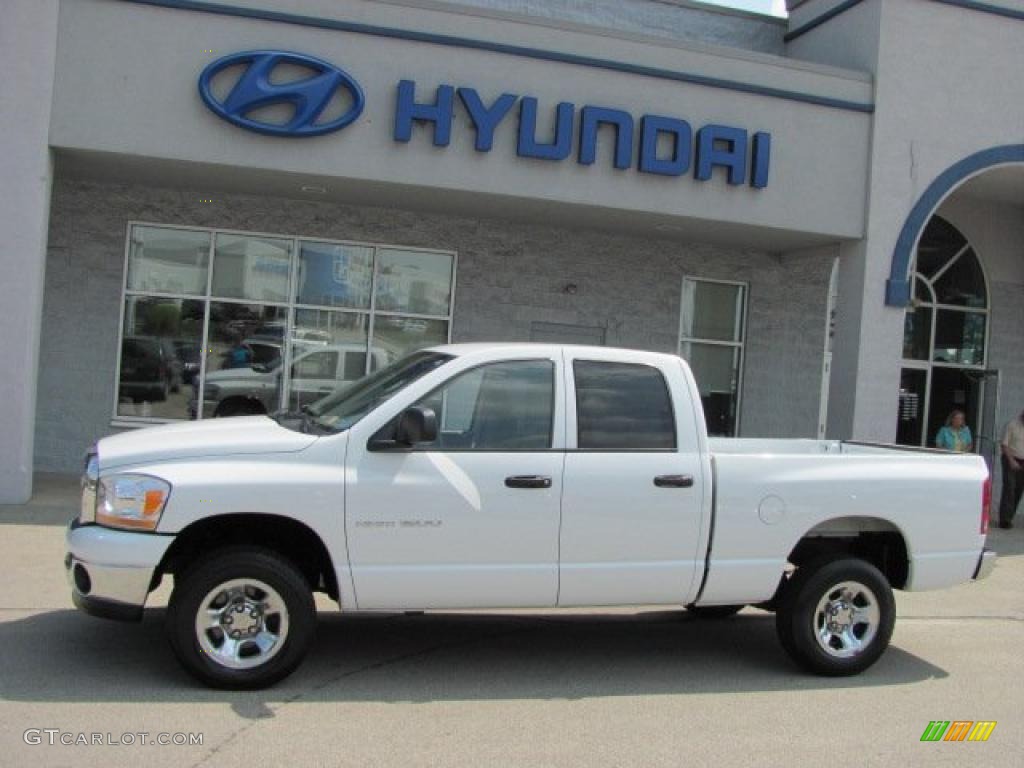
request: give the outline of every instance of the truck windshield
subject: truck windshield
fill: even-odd
[[[415,352],[394,362],[347,387],[339,390],[308,406],[305,411],[316,423],[318,427],[334,432],[339,432],[348,429],[371,411],[413,382],[451,360],[453,356],[432,352]]]

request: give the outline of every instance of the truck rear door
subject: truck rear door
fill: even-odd
[[[565,348],[565,371],[568,402],[566,428],[567,453],[563,478],[559,606],[652,603],[682,603],[691,598],[698,563],[702,563],[703,466],[696,423],[682,366],[669,358],[654,363],[650,356]]]

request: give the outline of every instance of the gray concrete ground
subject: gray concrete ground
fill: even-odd
[[[696,621],[664,609],[519,613],[340,616],[325,601],[315,648],[298,672],[273,690],[249,693],[221,693],[199,687],[179,669],[162,636],[164,587],[140,626],[92,619],[73,610],[63,576],[63,526],[75,504],[77,487],[71,478],[43,476],[32,504],[0,509],[0,766],[198,765],[491,766],[880,765],[1019,765],[1024,749],[1022,731],[1024,627],[1024,530],[993,531],[989,541],[1002,556],[990,580],[937,593],[898,594],[899,616],[893,646],[875,667],[855,679],[821,679],[795,671],[776,643],[772,616],[750,608],[727,622]],[[25,729],[56,729],[69,734],[170,733],[203,733],[202,746],[120,745],[69,746],[25,743]],[[988,743],[920,743],[929,720],[997,720]]]

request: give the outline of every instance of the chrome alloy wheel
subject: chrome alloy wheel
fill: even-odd
[[[201,651],[216,663],[230,669],[250,669],[266,663],[280,651],[286,641],[289,629],[288,610],[281,595],[266,583],[253,579],[231,579],[210,590],[200,603],[195,618],[195,632]]]
[[[844,581],[829,588],[819,601],[813,616],[813,631],[820,647],[830,656],[837,658],[849,658],[857,655],[870,646],[880,627],[881,615],[878,600],[873,591],[862,583],[854,581]]]

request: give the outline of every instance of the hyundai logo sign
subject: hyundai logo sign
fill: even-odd
[[[343,70],[325,61],[311,56],[283,51],[257,50],[231,54],[209,64],[199,76],[199,93],[208,107],[221,118],[245,129],[276,136],[305,137],[321,135],[339,130],[354,121],[362,112],[366,100],[359,84]],[[217,75],[237,65],[245,68],[225,98],[221,99],[213,92],[212,81]],[[251,116],[255,110],[279,105],[291,106],[294,112],[288,122],[271,122]],[[321,116],[339,90],[347,91],[352,103],[342,115],[320,122]],[[313,72],[309,77],[278,82],[272,80],[275,70],[282,65],[294,65]]]
[[[475,132],[474,149],[483,153],[491,152],[499,124],[512,122],[517,157],[556,162],[568,160],[575,153],[578,165],[593,165],[597,160],[599,131],[615,135],[611,163],[614,168],[670,177],[692,176],[697,181],[709,181],[719,169],[728,184],[763,189],[768,185],[771,164],[772,136],[768,131],[751,131],[735,125],[710,124],[695,126],[679,116],[658,114],[635,115],[618,108],[561,101],[554,108],[554,137],[537,137],[541,101],[533,96],[506,92],[489,102],[474,88],[441,84],[431,91],[417,93],[417,82],[403,79],[397,84],[392,139],[398,143],[412,143],[414,132],[427,132],[436,148],[449,147],[453,128],[469,128]],[[333,132],[353,122],[363,111],[365,100],[361,87],[347,73],[330,63],[311,56],[290,52],[263,50],[231,54],[208,64],[199,77],[199,91],[207,106],[220,117],[242,128],[281,137],[305,137]],[[211,83],[221,73],[238,66],[242,71],[223,100],[214,95]],[[347,90],[351,102],[345,114],[319,121],[339,89]],[[261,108],[283,105],[294,108],[290,120],[271,123],[252,114]],[[276,68],[282,65],[298,66],[315,73],[302,79],[271,81]],[[220,93],[227,89],[223,83],[217,83]]]

